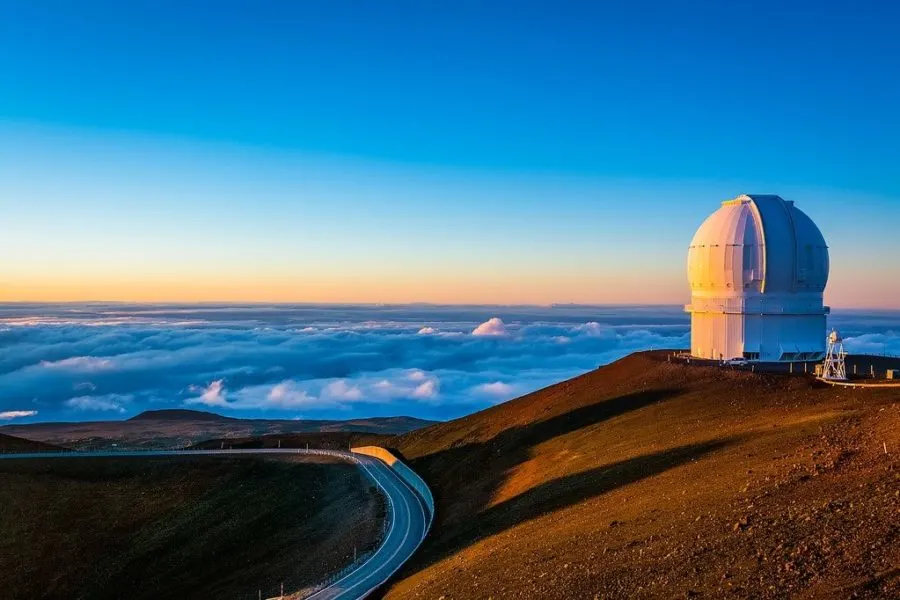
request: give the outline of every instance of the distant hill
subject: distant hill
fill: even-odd
[[[185,409],[161,409],[159,410],[151,410],[145,411],[127,420],[130,421],[190,421],[194,422],[201,421],[238,421],[239,419],[232,418],[209,412]]]
[[[4,434],[0,434],[0,453],[41,452],[58,452],[66,449],[59,446],[46,443],[22,438]]]
[[[207,440],[244,439],[276,434],[299,433],[359,433],[383,435],[397,435],[433,424],[433,422],[404,416],[347,420],[290,420],[238,419],[201,411],[173,409],[146,411],[128,420],[10,425],[0,427],[0,432],[77,449],[106,449],[110,448],[167,449],[188,447]]]
[[[636,354],[583,375],[469,416],[408,433],[389,443],[429,483],[436,500],[436,521],[428,539],[383,595],[388,600],[430,597],[463,598],[900,598],[900,390],[834,388],[803,374],[766,374],[668,362],[664,352]]]
[[[376,445],[381,446],[388,445],[394,441],[397,436],[380,434],[330,431],[321,432],[272,434],[261,436],[227,438],[206,440],[190,447],[194,449],[218,449],[222,448],[233,449],[284,448],[307,448],[341,450],[345,450],[351,447]]]

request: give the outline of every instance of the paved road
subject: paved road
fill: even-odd
[[[332,456],[355,462],[375,483],[387,498],[389,513],[388,531],[381,545],[371,557],[338,580],[308,597],[309,600],[357,600],[365,598],[386,581],[411,557],[423,540],[427,529],[428,515],[422,500],[400,477],[383,462],[375,458],[341,451],[290,449],[230,449],[226,450],[145,451],[110,451],[88,452],[0,454],[0,459],[46,458],[117,457],[196,456],[201,455],[211,456],[245,454],[315,454]]]
[[[416,550],[424,538],[427,526],[427,512],[421,499],[382,461],[369,456],[354,455],[360,465],[376,483],[387,497],[391,516],[388,532],[381,546],[364,564],[329,586],[310,596],[308,600],[349,600],[365,598],[397,571]]]

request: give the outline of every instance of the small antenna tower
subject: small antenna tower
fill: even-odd
[[[843,345],[843,339],[837,331],[833,330],[827,339],[828,348],[825,360],[823,374],[822,378],[826,380],[839,381],[847,381],[846,368],[846,358],[847,354]]]

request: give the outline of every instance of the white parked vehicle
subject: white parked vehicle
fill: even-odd
[[[730,366],[746,366],[750,363],[747,359],[741,358],[730,359],[725,361],[724,364]]]

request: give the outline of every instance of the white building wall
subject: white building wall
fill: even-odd
[[[717,360],[721,359],[725,360],[743,356],[744,346],[744,320],[742,315],[736,314],[693,312],[692,317],[691,330],[692,344],[691,354],[698,357]]]
[[[775,315],[712,313],[693,312],[691,320],[691,354],[699,358],[718,360],[745,357],[747,353],[759,353],[758,359],[764,361],[815,360],[825,353],[825,339],[822,333],[825,329],[825,315]]]

